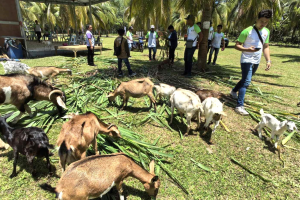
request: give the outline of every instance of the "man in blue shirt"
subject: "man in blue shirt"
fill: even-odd
[[[174,28],[171,24],[168,28],[168,29],[170,32],[170,34],[168,38],[169,42],[169,59],[172,65],[174,63],[175,53],[175,49],[176,49],[178,44],[177,33],[174,29]]]

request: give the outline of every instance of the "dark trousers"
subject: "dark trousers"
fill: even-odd
[[[42,42],[40,40],[41,36],[41,32],[39,31],[34,32],[36,33],[38,40],[38,42]]]
[[[44,34],[43,37],[45,41],[45,37],[47,37],[49,41],[49,38],[50,34]]]
[[[156,47],[149,47],[149,60],[152,60],[151,53],[152,49],[153,51],[153,59],[155,59],[156,51]]]
[[[88,52],[87,58],[88,60],[88,65],[94,65],[94,48],[92,48],[89,46],[87,46]]]
[[[169,47],[169,60],[172,62],[174,62],[175,55],[175,51],[176,47],[175,48],[173,47]]]
[[[191,47],[193,48],[185,48],[184,58],[185,64],[185,69],[184,74],[191,75],[193,60],[193,56],[196,49],[196,47]]]
[[[244,100],[246,92],[246,88],[247,89],[251,82],[252,77],[255,73],[259,65],[260,64],[246,63],[241,63],[242,77],[242,78],[233,89],[234,92],[240,91],[239,92],[238,94],[237,107],[243,106],[244,104]]]
[[[208,49],[207,53],[208,53],[211,46],[211,40],[208,40]]]
[[[215,65],[217,58],[220,48],[216,48],[212,47],[210,50],[209,60],[208,63],[211,63],[212,56],[214,51],[215,51],[215,53],[213,62]]]
[[[118,72],[123,74],[122,69],[122,62],[123,60],[128,70],[129,75],[133,74],[132,73],[132,72],[128,58],[118,58]]]

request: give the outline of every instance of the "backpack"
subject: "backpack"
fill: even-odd
[[[122,48],[122,46],[123,36],[121,40],[120,46],[117,46],[115,49],[115,55],[118,56],[121,54]]]

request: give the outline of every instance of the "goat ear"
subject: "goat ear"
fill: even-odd
[[[59,95],[56,99],[59,106],[65,109],[67,109],[66,105],[65,104]]]
[[[227,115],[223,110],[221,113],[222,116],[227,116]]]
[[[151,180],[151,183],[153,183],[157,181],[158,181],[159,177],[158,176],[154,176]]]
[[[155,174],[154,170],[154,166],[155,164],[154,160],[152,160],[149,165],[149,167],[150,171],[149,169],[150,173],[154,175]]]

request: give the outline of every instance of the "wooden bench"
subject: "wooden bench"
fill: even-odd
[[[57,51],[58,49],[61,50],[66,50],[73,51],[74,53],[75,59],[77,56],[77,52],[79,51],[83,51],[87,50],[87,46],[85,45],[73,45],[71,46],[54,46],[55,50],[55,54],[57,55]],[[97,46],[93,47],[96,49],[94,50],[100,50],[100,54],[102,54],[102,45],[101,46]]]

